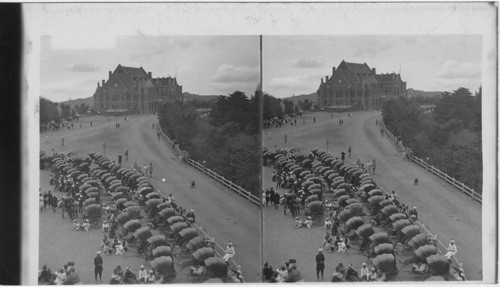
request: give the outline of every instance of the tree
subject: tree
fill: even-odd
[[[60,119],[60,115],[58,110],[57,107],[57,103],[55,103],[43,97],[40,97],[40,123],[45,124],[51,121],[57,121]]]
[[[283,116],[283,109],[281,105],[281,100],[274,97],[268,94],[264,94],[263,99],[263,120],[265,121],[269,121],[273,118],[275,117],[280,118]]]
[[[64,118],[70,118],[71,116],[70,106],[66,104],[62,104],[60,105],[61,109],[61,117]]]
[[[285,114],[290,115],[294,113],[294,108],[293,101],[285,100],[283,101],[284,105],[284,110]]]

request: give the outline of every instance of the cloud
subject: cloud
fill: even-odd
[[[294,67],[299,68],[314,68],[323,66],[323,62],[322,61],[309,58],[302,58],[300,59],[299,59],[291,61],[291,65]]]
[[[320,78],[322,77],[314,74],[307,74],[305,75],[296,76],[280,77],[276,77],[272,78],[264,88],[268,88],[282,90],[310,90],[315,88],[313,87],[319,85]]]
[[[481,77],[481,63],[461,63],[457,61],[449,61],[449,60],[442,64],[441,69],[437,72],[437,76],[442,79],[476,79]]]
[[[257,67],[239,66],[235,66],[227,64],[223,64],[218,68],[212,82],[221,83],[236,83],[253,82],[257,83],[259,76],[259,68]]]
[[[76,64],[75,64],[69,69],[73,72],[93,72],[99,69],[99,68],[91,64],[83,63],[78,63]]]
[[[374,57],[381,52],[383,52],[389,49],[389,45],[380,45],[382,46],[365,47],[356,49],[354,55],[358,57],[366,57],[370,58]]]

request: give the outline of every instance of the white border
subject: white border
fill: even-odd
[[[497,238],[496,189],[497,163],[496,159],[497,121],[497,7],[492,3],[430,3],[204,3],[161,3],[126,4],[122,3],[106,4],[23,4],[23,14],[25,31],[24,66],[22,84],[24,91],[22,99],[23,125],[22,133],[23,199],[23,233],[22,274],[28,275],[23,279],[22,284],[37,284],[36,273],[38,262],[38,220],[37,195],[39,178],[38,165],[39,135],[38,129],[39,123],[38,115],[35,111],[40,89],[40,35],[49,35],[71,41],[71,34],[89,38],[89,43],[118,35],[136,35],[140,33],[151,35],[360,35],[379,35],[478,34],[483,35],[483,56],[482,71],[483,93],[483,187],[483,282],[494,282],[496,270]]]

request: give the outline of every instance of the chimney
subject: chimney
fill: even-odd
[[[332,76],[335,72],[336,68],[334,67],[332,67]]]
[[[98,89],[100,86],[98,81],[97,84]]]
[[[104,88],[105,82],[105,80],[102,80],[102,85]]]
[[[109,71],[109,79],[111,77],[112,73],[112,71]]]
[[[152,78],[152,72],[148,72],[149,77]]]
[[[376,74],[376,68],[372,68],[373,73]]]
[[[326,76],[326,78],[325,82],[328,82],[329,78],[329,76]]]

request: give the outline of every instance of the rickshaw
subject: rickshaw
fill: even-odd
[[[130,215],[126,212],[123,211],[117,215],[115,219],[115,222],[122,226],[127,222],[132,219]]]
[[[363,218],[359,217],[356,216],[351,218],[346,221],[341,231],[339,232],[343,233],[347,233],[349,237],[350,238],[351,238],[356,234],[355,232],[358,228],[364,224],[364,222]]]
[[[384,199],[384,197],[379,195],[375,195],[368,198],[368,208],[373,216],[374,215],[377,213],[377,212],[379,208],[379,203],[383,201]]]
[[[149,200],[152,199],[160,199],[161,197],[161,195],[157,192],[151,192],[147,194],[146,195],[145,197]],[[161,204],[161,201],[160,202]]]
[[[164,228],[165,228],[168,222],[166,221],[171,217],[176,216],[175,210],[172,208],[164,208],[158,213],[159,217],[156,225],[163,229]],[[168,227],[170,225],[169,223]]]
[[[375,189],[371,189],[368,193],[369,196],[371,197],[377,195],[383,196],[384,194],[385,193],[381,190],[376,188]],[[374,185],[370,184],[368,184],[372,186]]]
[[[344,179],[341,177],[337,178],[330,184],[330,186],[332,189],[337,189],[340,184],[344,183]]]
[[[119,192],[117,192],[113,194],[112,193],[111,198],[114,202],[115,201],[121,198],[125,198],[124,197],[123,193]]]
[[[370,236],[368,239],[367,247],[366,248],[367,254],[370,258],[374,253],[374,250],[377,245],[384,243],[392,243],[389,239],[388,234],[384,232],[377,232]]]
[[[357,199],[355,198],[351,198],[347,200],[346,199],[346,203],[349,205],[355,203],[359,203],[361,202]]]
[[[123,225],[123,229],[127,232],[124,237],[127,241],[129,243],[130,243],[135,239],[133,235],[134,232],[138,229],[142,227],[142,225],[140,221],[136,219],[132,219],[128,221]]]
[[[119,180],[114,176],[112,175],[108,177],[104,180],[105,185],[108,186],[110,185],[112,181],[117,180]]]
[[[321,189],[316,189],[318,188],[314,189],[313,189],[309,191],[312,195],[317,195],[319,199],[320,198],[321,200],[322,196],[322,192]]]
[[[96,204],[96,199],[94,198],[89,198],[83,202],[83,206],[86,207],[90,205]]]
[[[407,216],[403,213],[395,213],[389,216],[389,217],[392,222],[395,222],[402,219],[407,219]]]
[[[87,213],[91,228],[99,228],[101,225],[101,209],[100,205],[96,204],[91,204],[87,206],[86,205],[85,210]]]
[[[182,230],[188,228],[188,226],[186,222],[179,222],[175,223],[170,226],[170,230],[167,230],[167,234],[171,235],[170,236],[170,237],[174,237]]]
[[[393,230],[390,232],[392,235],[396,235],[405,227],[411,225],[411,223],[409,220],[405,219],[401,219],[392,223]]]
[[[153,258],[157,258],[163,256],[172,256],[172,248],[169,246],[158,246],[152,250],[152,256]]]
[[[155,216],[159,210],[156,208],[158,204],[160,204],[162,199],[154,198],[146,201],[146,209],[150,216]]]
[[[225,278],[227,275],[228,270],[228,266],[226,262],[222,258],[218,257],[210,257],[206,259],[205,259],[204,263],[207,268],[207,275],[212,278],[217,277],[221,277]]]
[[[327,178],[331,175],[335,173],[331,168],[327,168],[329,169],[327,170],[323,173],[323,177],[326,178]]]
[[[337,199],[337,204],[339,207],[343,207],[347,206],[347,205],[346,201],[351,198],[349,195],[343,195],[338,198]]]
[[[151,267],[163,276],[163,281],[162,283],[170,281],[176,277],[176,272],[173,259],[169,256],[160,256],[160,257],[153,259],[150,263]]]
[[[199,249],[206,246],[206,238],[204,235],[200,235],[190,240],[185,244],[184,249],[188,251],[186,252],[194,252]]]
[[[437,255],[432,255],[426,258],[427,263],[429,267],[429,271],[432,276],[438,276],[449,275],[450,271],[450,264],[446,257],[442,255],[439,255],[435,254]]]
[[[384,273],[386,276],[386,280],[389,280],[395,277],[398,273],[398,269],[397,269],[395,257],[391,254],[389,254],[385,253],[385,254],[378,255],[378,256],[372,259],[372,262],[377,269],[378,269],[380,273]]]
[[[123,204],[125,208],[133,206],[137,206],[137,203],[134,201],[128,201]]]
[[[81,182],[83,179],[89,177],[89,175],[85,173],[84,173],[80,175],[76,178],[76,179]]]
[[[129,206],[124,209],[123,212],[127,213],[130,217],[130,218],[135,219],[139,219],[142,217],[140,213],[141,211],[140,207],[136,205],[131,205],[133,206]]]
[[[346,206],[345,209],[347,209],[351,210],[352,214],[355,215],[364,215],[363,208],[363,204],[362,204],[358,202],[354,202]]]
[[[178,245],[181,246],[185,245],[188,241],[198,236],[199,235],[197,230],[194,228],[187,228],[182,230],[178,233],[177,240]]]
[[[421,233],[419,226],[415,225],[410,225],[405,227],[398,233],[397,237],[398,241],[404,244],[411,240],[413,237]]]
[[[384,226],[390,223],[391,223],[390,216],[391,215],[397,213],[397,206],[393,204],[388,204],[390,205],[387,205],[382,208],[377,216],[376,222],[377,221],[378,223],[379,221],[381,226]]]
[[[160,203],[158,206],[157,204],[157,209],[160,210],[164,210],[162,209],[168,208],[170,207],[170,203],[168,202],[164,202]]]
[[[407,248],[411,250],[414,250],[420,247],[420,246],[427,245],[431,243],[429,239],[426,234],[422,233],[421,233],[414,236],[409,240],[407,244]]]
[[[126,207],[124,205],[127,201],[127,199],[125,198],[120,198],[115,201],[115,204],[118,210],[122,210]]]
[[[215,250],[209,247],[202,247],[192,253],[193,260],[195,264],[200,264],[210,257],[214,257],[215,255]]]
[[[394,245],[390,243],[384,243],[377,245],[374,249],[374,257],[375,257],[382,254],[394,254]]]
[[[148,239],[153,236],[150,229],[147,227],[142,227],[134,231],[133,235],[135,239],[135,244],[137,248],[137,252],[142,253],[145,249],[148,243],[147,239]]]
[[[116,194],[117,193],[120,192],[125,196],[129,194],[129,190],[128,188],[123,186],[120,186],[118,187],[114,190]]]
[[[176,223],[181,222],[185,222],[185,220],[182,216],[174,215],[175,216],[170,216],[166,221],[168,224],[168,226],[171,226]]]
[[[148,259],[153,257],[153,251],[156,247],[160,246],[164,246],[168,245],[167,240],[165,235],[153,235],[146,240],[147,242],[144,250],[144,254],[147,260]]]
[[[344,189],[336,189],[334,192],[334,197],[338,199],[340,197],[346,195],[348,195],[346,190]]]
[[[354,217],[354,216],[353,212],[349,209],[344,209],[344,210],[340,212],[337,216],[337,219],[341,222],[347,222],[350,218]]]
[[[426,263],[426,258],[432,255],[436,255],[437,253],[437,248],[433,245],[423,245],[414,251],[414,256],[410,258],[405,261],[405,265],[412,263]]]
[[[116,189],[120,187],[122,187],[122,183],[117,180],[115,181],[109,185],[108,190],[112,193],[116,192]],[[119,182],[116,182],[117,181]]]
[[[323,224],[324,214],[323,202],[321,201],[313,201],[307,204],[307,208],[305,214],[307,216],[311,216],[312,220],[313,220],[313,224],[317,225],[321,225]]]
[[[371,224],[364,224],[357,228],[355,232],[356,235],[359,248],[361,251],[365,250],[369,240],[369,237],[375,233],[375,232]]]

